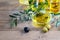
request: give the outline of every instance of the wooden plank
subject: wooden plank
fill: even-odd
[[[2,1],[0,0],[0,11],[5,11],[12,10],[19,5],[17,0],[10,0]]]
[[[0,40],[60,40],[60,31],[51,31],[47,33],[42,33],[39,31],[31,31],[28,33],[23,33],[20,31],[0,31]]]

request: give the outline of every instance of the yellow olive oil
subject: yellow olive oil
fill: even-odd
[[[41,13],[37,13],[35,16],[33,13],[32,18],[32,23],[34,27],[38,28],[42,28],[43,27],[50,22],[51,16],[49,13],[44,13],[46,14]]]
[[[54,13],[54,14],[58,14],[59,10],[59,0],[51,0],[50,3],[50,11]]]

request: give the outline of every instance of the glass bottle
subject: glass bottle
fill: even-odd
[[[59,12],[59,0],[50,0],[50,12],[55,13],[53,14],[58,14]]]
[[[29,5],[29,4],[28,0],[19,0],[19,2],[20,4]]]

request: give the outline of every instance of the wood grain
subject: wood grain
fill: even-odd
[[[11,11],[15,9],[17,6],[18,8],[19,3],[18,5],[18,0],[0,0],[0,29],[3,25],[4,27],[7,23],[8,25],[8,23],[10,19],[9,15]]]

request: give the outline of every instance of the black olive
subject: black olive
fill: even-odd
[[[27,33],[28,33],[30,29],[28,27],[24,27],[24,32]]]

